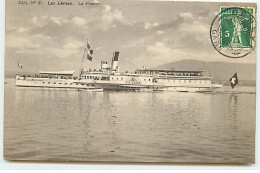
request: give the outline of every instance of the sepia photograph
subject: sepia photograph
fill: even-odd
[[[257,3],[211,2],[102,0],[67,0],[63,1],[53,0],[6,0],[5,25],[4,124],[4,159],[10,161],[73,162],[151,163],[218,164],[255,164],[256,93],[256,53]]]

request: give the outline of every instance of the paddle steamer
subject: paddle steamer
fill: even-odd
[[[37,87],[56,88],[79,89],[83,89],[91,91],[116,90],[126,90],[141,91],[145,90],[152,91],[168,91],[191,92],[209,92],[213,91],[217,88],[223,87],[219,84],[212,84],[211,77],[207,71],[176,71],[172,69],[144,69],[146,68],[139,69],[132,73],[124,72],[126,73],[120,73],[118,63],[119,56],[119,52],[114,52],[111,65],[111,67],[107,61],[101,61],[101,70],[84,70],[80,68],[79,76],[75,75],[76,70],[70,71],[60,71],[56,72],[40,71],[38,75],[32,76],[16,75],[16,86],[23,87]]]

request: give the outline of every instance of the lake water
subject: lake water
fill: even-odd
[[[132,162],[174,162],[197,163],[254,163],[255,151],[255,140],[256,96],[254,87],[237,87],[233,91],[226,86],[218,92],[205,94],[201,93],[159,92],[93,92],[51,89],[23,88],[15,87],[14,79],[6,79],[5,90],[4,143],[4,158],[10,160],[37,160],[60,161],[109,161]],[[225,94],[225,87],[229,92]]]

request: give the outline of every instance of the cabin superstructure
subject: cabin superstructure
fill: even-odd
[[[212,85],[210,72],[201,70],[191,71],[183,70],[183,71],[171,69],[147,69],[143,68],[145,69],[136,70],[136,73],[141,74],[153,75],[155,81],[164,85],[164,88],[168,90],[183,91],[198,91],[202,92],[202,91],[210,89],[214,89],[214,85]]]
[[[210,75],[208,71],[203,70],[183,71],[185,70],[179,71],[181,70],[167,69],[147,69],[143,68],[145,69],[138,69],[137,68],[136,73],[141,74],[158,75],[172,77],[204,77],[209,75],[210,78]]]

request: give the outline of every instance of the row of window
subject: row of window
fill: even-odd
[[[65,76],[43,76],[35,75],[35,78],[43,78],[56,79],[67,79],[65,80],[72,79],[77,80],[78,78],[79,77],[75,77],[69,76],[71,77]],[[29,75],[28,77],[30,77]],[[33,78],[32,80],[34,80]]]
[[[63,85],[61,84],[68,85],[68,83],[60,83],[52,82],[54,83],[48,82],[34,82],[37,83],[48,84],[52,84],[57,85],[55,84]],[[69,85],[83,85],[90,86],[90,85],[91,84],[83,84],[73,83],[69,83]],[[91,85],[92,86],[93,86],[95,85]]]
[[[138,70],[134,73],[149,74],[154,74],[167,75],[182,76],[201,76],[201,73],[197,72],[199,73],[193,72],[186,72],[188,73],[182,72],[177,73],[179,72],[165,72],[161,71],[145,70]]]
[[[140,86],[141,82],[136,82],[130,81],[126,81],[126,84],[139,84]]]
[[[115,78],[113,77],[110,79],[115,80],[121,80],[119,78]],[[147,81],[145,77],[143,80],[146,81]],[[151,81],[151,79],[148,79],[148,81]],[[121,78],[122,81],[124,78]],[[133,81],[135,78],[132,78]]]
[[[119,80],[119,78],[116,78],[112,77],[111,80]],[[123,80],[123,78],[120,79]]]
[[[101,80],[99,79],[104,80],[109,80],[109,77],[104,77],[90,76],[85,76],[81,77],[84,79],[88,79]],[[119,80],[123,81],[125,79],[121,77],[122,78],[115,77],[112,77],[111,80]],[[151,79],[149,79],[147,80],[146,78],[144,79],[143,80],[143,81],[151,81]],[[135,79],[133,78],[132,78],[133,80]]]
[[[83,76],[83,79],[88,79],[101,80],[99,79],[104,80],[109,80],[109,77],[104,77],[90,76]]]
[[[166,81],[169,83],[173,83],[177,82],[182,83],[210,83],[210,81],[204,80],[170,80]],[[184,82],[181,82],[182,81]]]

